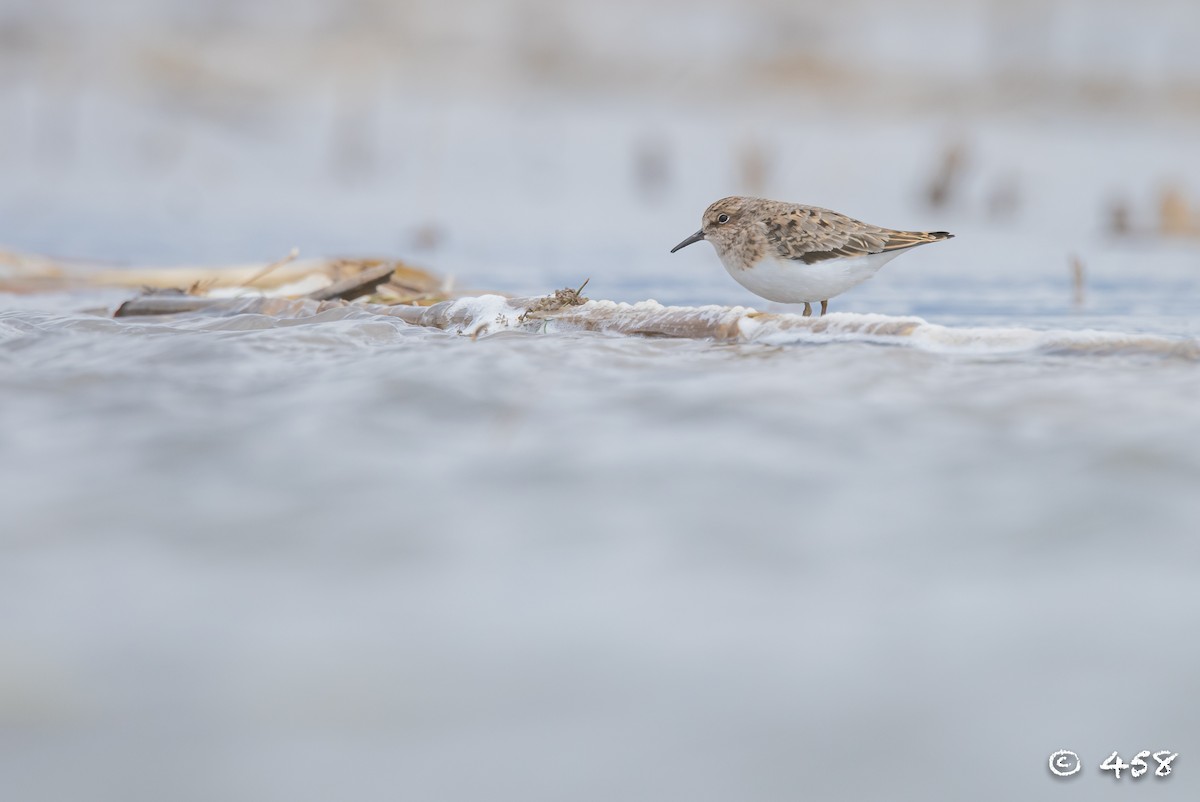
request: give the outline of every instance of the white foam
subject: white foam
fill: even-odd
[[[907,346],[935,352],[997,355],[1036,352],[1074,353],[1145,353],[1200,359],[1200,344],[1194,340],[1116,331],[1054,329],[1042,330],[1020,327],[951,327],[929,322],[919,317],[897,317],[873,314],[834,313],[823,318],[798,319],[811,322],[799,323],[793,314],[754,319],[759,325],[743,329],[747,341],[780,344],[813,342],[858,341]]]
[[[793,314],[763,314],[746,307],[705,306],[697,307],[664,306],[653,300],[631,304],[595,300],[557,316],[555,330],[561,331],[576,326],[616,333],[651,334],[702,339],[715,338],[776,345],[854,341],[916,348],[933,352],[1000,355],[1036,352],[1101,354],[1106,353],[1141,353],[1200,359],[1200,342],[1189,339],[1116,331],[1054,329],[1040,330],[1023,327],[953,327],[932,323],[920,317],[873,314],[835,313],[822,317],[805,317]]]
[[[458,333],[473,337],[493,333],[500,330],[520,328],[522,323],[521,317],[526,311],[524,307],[514,307],[505,296],[491,294],[457,299],[451,304],[447,313],[453,320],[462,320]]]

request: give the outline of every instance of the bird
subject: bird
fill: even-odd
[[[766,299],[782,303],[804,303],[804,316],[811,316],[813,303],[820,301],[822,317],[828,311],[829,300],[873,277],[884,264],[910,248],[954,237],[946,231],[924,232],[895,230],[873,225],[825,208],[753,197],[731,196],[713,202],[703,213],[701,229],[671,249],[671,254],[702,239],[711,242],[728,273],[745,288]]]

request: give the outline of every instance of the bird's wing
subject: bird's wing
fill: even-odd
[[[809,264],[836,258],[861,256],[912,247],[952,237],[946,232],[920,232],[898,231],[870,225],[833,211],[816,207],[796,206],[766,222],[768,238],[781,258],[797,260]]]

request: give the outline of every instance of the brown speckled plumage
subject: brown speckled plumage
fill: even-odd
[[[726,249],[734,252],[747,267],[757,262],[766,253],[811,264],[834,258],[859,256],[907,248],[951,238],[948,232],[919,232],[894,230],[865,223],[829,209],[757,198],[734,196],[715,201],[704,213],[704,235],[720,252]],[[716,221],[725,213],[731,218],[723,225]]]
[[[752,197],[732,196],[713,202],[704,213],[701,230],[679,244],[672,252],[702,239],[711,242],[728,271],[741,283],[768,297],[779,300],[766,292],[753,288],[753,279],[741,277],[765,261],[787,265],[795,263],[796,279],[783,279],[782,284],[812,283],[803,275],[807,266],[836,263],[890,253],[951,238],[948,232],[923,232],[895,230],[868,224],[829,209]],[[839,287],[837,277],[820,279],[832,287],[831,292],[840,292],[864,279],[849,276]],[[775,278],[771,291],[781,295],[790,295]],[[826,307],[827,297],[821,296],[810,300],[821,300]],[[888,259],[882,256],[870,261],[881,263]]]

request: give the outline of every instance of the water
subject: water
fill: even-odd
[[[668,255],[712,199],[750,187],[745,151],[767,160],[762,194],[827,205],[885,226],[953,230],[957,239],[905,254],[831,307],[847,328],[867,314],[929,321],[916,337],[803,334],[735,345],[566,331],[500,331],[474,340],[350,308],[285,321],[253,314],[112,320],[122,291],[0,297],[0,768],[5,798],[49,800],[468,800],[1115,799],[1132,793],[1195,800],[1200,712],[1195,692],[1200,455],[1198,258],[1195,241],[1154,236],[1156,192],[1165,183],[1196,187],[1194,118],[1183,107],[1126,113],[1027,99],[1014,111],[992,97],[965,111],[894,100],[863,105],[775,83],[735,99],[726,85],[760,28],[725,36],[737,15],[704,3],[686,29],[665,5],[648,22],[630,10],[579,29],[603,46],[627,20],[649,42],[645,89],[627,75],[596,91],[589,72],[530,88],[501,70],[462,84],[491,50],[450,46],[427,76],[324,58],[298,72],[316,42],[265,22],[243,40],[217,37],[190,89],[186,43],[220,27],[218,13],[181,33],[113,21],[117,46],[98,45],[55,73],[16,70],[0,75],[0,242],[11,248],[132,263],[267,262],[288,252],[399,254],[479,289],[531,294],[582,282],[595,299],[765,306],[728,278],[707,245]],[[881,63],[926,63],[929,81],[974,38],[958,28],[951,50],[918,47],[862,14],[827,29],[873,36]],[[950,205],[932,209],[920,200],[940,152],[964,140],[972,163]],[[1180,752],[1170,779],[1114,780],[1096,768],[1114,750],[1127,761],[1142,749]],[[714,50],[701,83],[648,66],[687,58],[696,40]],[[1136,237],[1110,236],[1104,210],[1115,197],[1129,201]],[[1067,66],[1143,63],[1126,52],[1078,47]],[[1083,755],[1082,775],[1056,781],[1045,762],[1059,748]],[[1008,216],[989,213],[989,197],[1014,175],[1020,201]],[[401,52],[408,70],[430,53],[382,40],[364,53]],[[1070,257],[1085,264],[1085,298],[1074,302]]]
[[[1187,634],[1199,623],[1193,601],[1200,376],[1192,359],[1147,356],[965,355],[862,342],[737,346],[586,334],[498,334],[475,341],[370,315],[330,313],[298,324],[254,316],[140,322],[34,310],[3,318],[5,545],[2,579],[6,645],[0,703],[7,724],[6,781],[20,798],[68,798],[85,786],[93,798],[323,798],[329,794],[415,798],[788,798],[799,787],[833,798],[1037,794],[1050,783],[1044,756],[1069,747],[1097,765],[1110,751],[1170,748],[1184,755],[1163,790],[1182,800],[1195,790],[1186,766],[1199,724],[1188,701],[1200,657]],[[1094,769],[1054,794],[1115,795]]]

